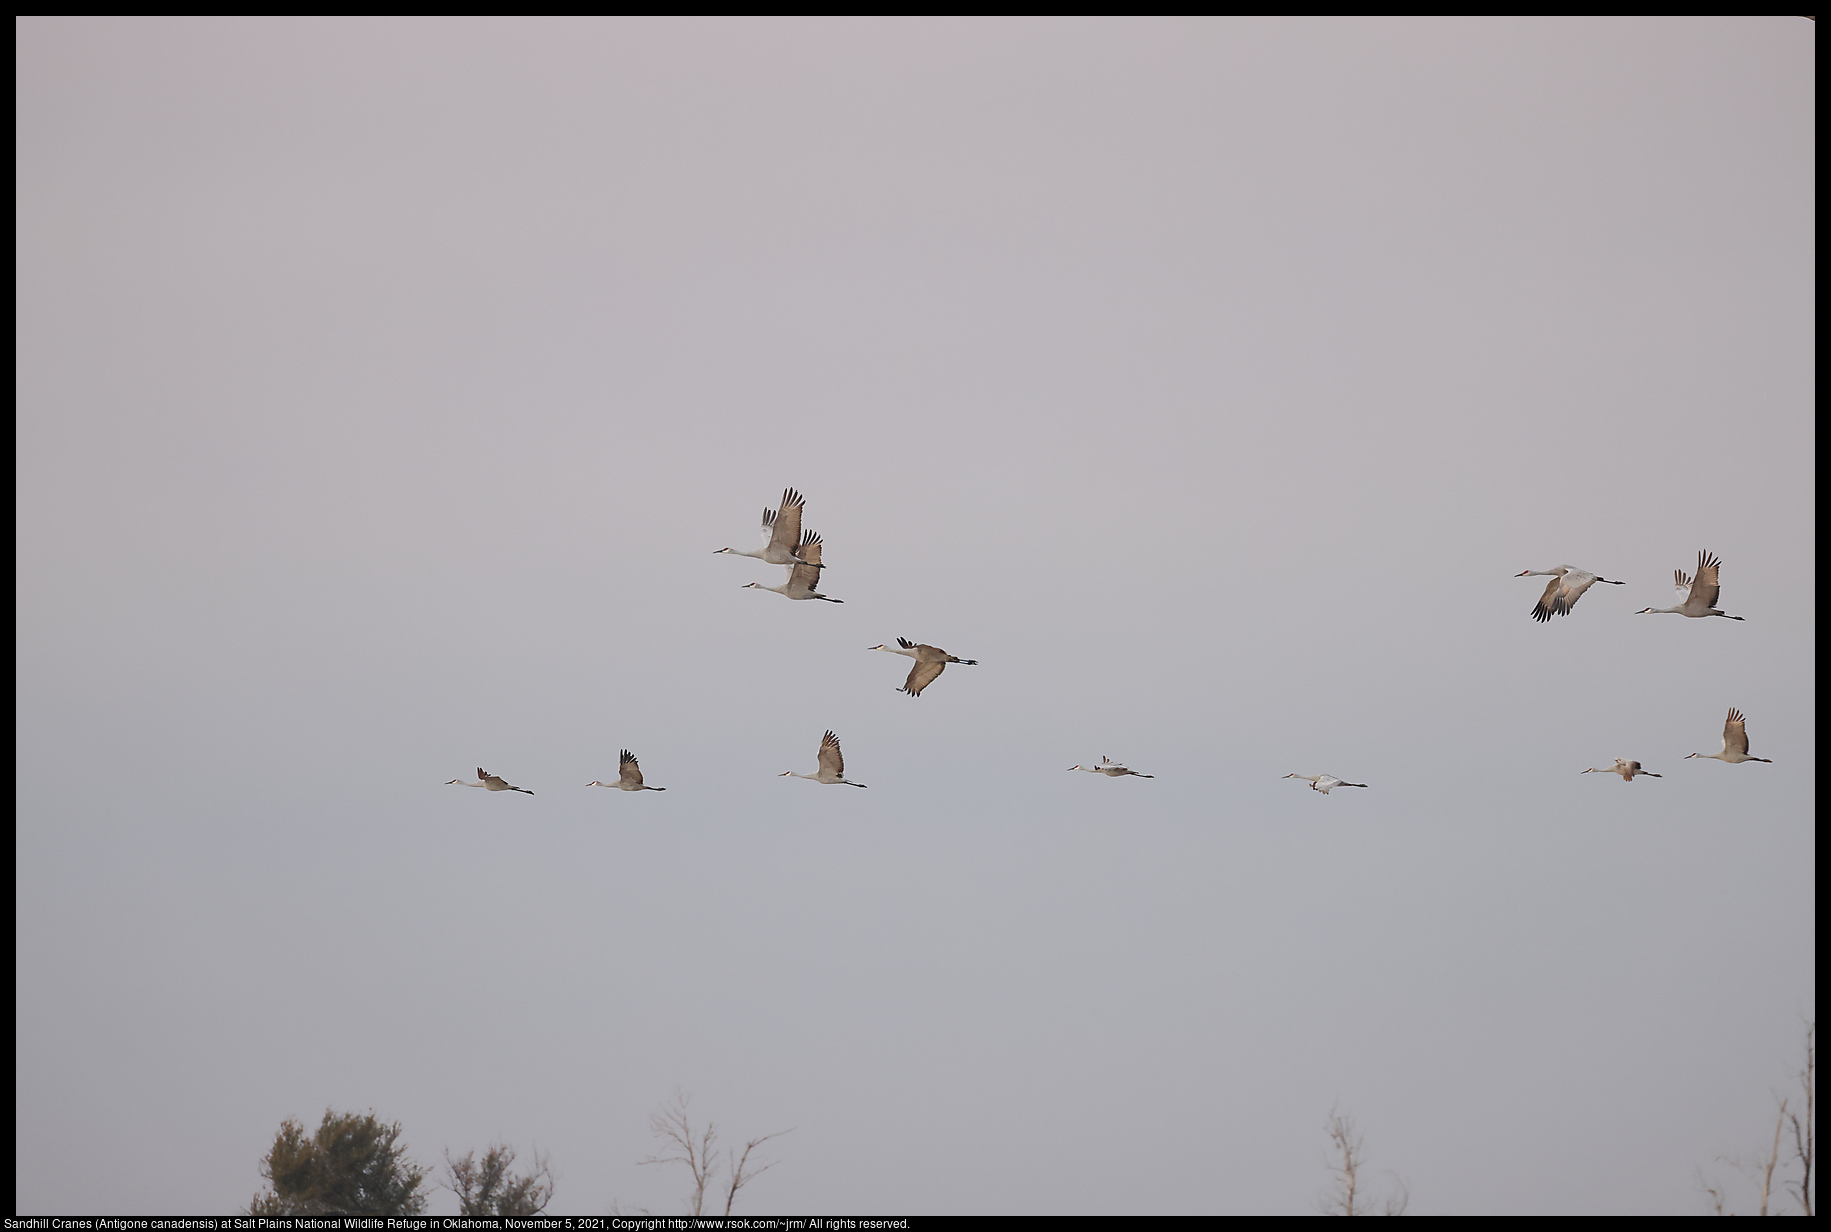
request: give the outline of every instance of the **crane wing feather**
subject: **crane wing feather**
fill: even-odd
[[[1696,580],[1690,590],[1691,600],[1706,609],[1715,608],[1720,591],[1719,578],[1720,560],[1706,552],[1699,553],[1699,564]]]
[[[1568,614],[1578,600],[1597,580],[1597,575],[1578,570],[1573,570],[1565,575],[1562,581],[1559,598],[1562,608],[1561,614]]]
[[[1562,583],[1562,577],[1553,577],[1546,587],[1532,613],[1535,620],[1540,621],[1549,620],[1556,610],[1558,602],[1558,593]]]
[[[822,571],[818,566],[822,564],[822,544],[817,537],[802,543],[801,556],[806,563],[787,566],[788,574],[788,584],[791,589],[812,592],[819,584]]]
[[[804,501],[800,494],[792,488],[785,491],[782,502],[773,519],[773,531],[770,541],[771,546],[780,547],[786,552],[793,552],[802,536],[802,517]]]
[[[818,760],[821,772],[836,777],[842,777],[844,767],[839,738],[829,729],[824,735],[819,749]]]
[[[943,672],[946,665],[944,661],[918,659],[907,679],[903,690],[911,696],[919,696],[924,688]]]
[[[1728,713],[1724,734],[1725,750],[1739,756],[1747,757],[1749,745],[1744,716],[1737,710],[1732,708]]]

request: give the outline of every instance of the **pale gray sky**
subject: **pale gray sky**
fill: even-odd
[[[1796,19],[352,20],[33,18],[20,25],[18,1210],[225,1213],[247,1202],[279,1120],[373,1107],[425,1162],[500,1140],[552,1153],[563,1212],[679,1208],[680,1181],[643,1168],[649,1112],[680,1086],[735,1138],[797,1125],[742,1203],[754,1212],[1306,1213],[1321,1187],[1330,1106],[1360,1119],[1375,1171],[1404,1177],[1417,1213],[1701,1213],[1695,1168],[1762,1143],[1813,1003],[1812,25]],[[740,589],[782,570],[712,550],[753,545],[757,511],[793,484],[827,545],[829,606]],[[1646,615],[1703,547],[1722,555],[1726,621]],[[914,702],[894,692],[908,662],[864,650],[901,635],[969,656]],[[1554,563],[1622,579],[1547,626],[1527,616]],[[800,782],[830,726],[865,792]],[[1769,765],[1706,762],[1734,705]],[[601,792],[626,745],[666,794]],[[1106,753],[1158,777],[1112,780],[1064,770]],[[481,765],[537,796],[446,787]],[[1323,797],[1281,777],[1296,770],[1372,784]],[[1665,778],[1579,776],[1620,755]]]

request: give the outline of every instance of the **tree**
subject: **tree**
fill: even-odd
[[[536,1149],[533,1170],[517,1177],[509,1171],[517,1155],[512,1148],[498,1144],[491,1147],[480,1162],[470,1152],[455,1162],[446,1151],[447,1185],[460,1199],[460,1214],[468,1216],[532,1216],[540,1213],[552,1198],[554,1183],[548,1158]]]
[[[1806,1026],[1804,1067],[1797,1075],[1802,1089],[1804,1117],[1803,1125],[1798,1111],[1789,1114],[1796,1159],[1801,1171],[1797,1183],[1789,1183],[1788,1188],[1809,1218],[1813,1214],[1812,1183],[1814,1140],[1815,1020]]]
[[[692,1180],[691,1214],[703,1214],[708,1192],[720,1167],[716,1154],[717,1132],[715,1123],[708,1121],[702,1131],[695,1131],[689,1120],[690,1096],[676,1090],[674,1098],[651,1116],[650,1133],[665,1144],[663,1148],[675,1153],[640,1160],[639,1165],[686,1164]],[[793,1131],[791,1128],[748,1140],[741,1154],[734,1149],[727,1152],[724,1214],[729,1215],[737,1193],[746,1184],[774,1166],[777,1161],[750,1163],[752,1151],[766,1141]]]
[[[1795,1095],[1779,1098],[1771,1145],[1751,1164],[1738,1157],[1718,1156],[1719,1160],[1751,1177],[1755,1183],[1758,1215],[1769,1215],[1775,1172],[1786,1164],[1787,1171],[1782,1174],[1783,1189],[1797,1201],[1804,1215],[1813,1214],[1813,1178],[1815,1135],[1815,1020],[1806,1022],[1804,1042],[1804,1066],[1796,1075],[1800,1089]],[[1698,1180],[1716,1215],[1728,1215],[1730,1198],[1727,1185],[1721,1180],[1706,1180],[1700,1167]],[[1783,1159],[1782,1144],[1790,1128],[1791,1157]]]
[[[319,1129],[308,1137],[300,1122],[290,1117],[283,1121],[272,1147],[260,1164],[261,1176],[270,1183],[270,1191],[256,1196],[246,1213],[257,1216],[324,1215],[415,1215],[423,1213],[427,1198],[419,1192],[427,1171],[406,1159],[399,1140],[400,1123],[384,1124],[370,1114],[339,1114],[327,1109]]]
[[[1323,1196],[1318,1208],[1326,1215],[1361,1216],[1369,1214],[1371,1200],[1364,1190],[1362,1175],[1365,1163],[1363,1139],[1352,1117],[1342,1117],[1332,1108],[1327,1127],[1333,1157],[1329,1167],[1335,1178],[1331,1190]],[[1409,1192],[1402,1181],[1394,1177],[1399,1192],[1384,1199],[1380,1213],[1389,1216],[1403,1215],[1409,1203]]]

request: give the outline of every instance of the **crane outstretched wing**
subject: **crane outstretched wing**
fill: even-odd
[[[906,693],[912,697],[919,696],[925,687],[942,673],[946,665],[944,661],[934,660],[928,661],[918,660],[912,669],[902,689]]]
[[[765,523],[771,527],[770,545],[781,548],[784,552],[793,553],[802,534],[801,526],[804,498],[793,488],[785,490],[780,508],[773,515],[766,512]]]
[[[839,738],[829,729],[824,735],[818,753],[818,760],[821,772],[836,777],[843,777],[844,765]]]
[[[1700,550],[1698,571],[1695,583],[1690,587],[1690,597],[1706,609],[1716,607],[1720,591],[1719,576],[1720,560],[1706,552]]]
[[[1738,710],[1732,707],[1728,713],[1724,734],[1725,749],[1735,755],[1746,757],[1749,746],[1744,715]]]

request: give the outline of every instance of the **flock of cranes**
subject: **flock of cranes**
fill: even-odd
[[[762,546],[754,551],[725,547],[714,552],[754,558],[786,568],[786,582],[778,587],[752,582],[742,587],[772,591],[792,600],[842,601],[817,592],[824,573],[822,536],[802,526],[805,498],[790,487],[775,510],[765,508],[761,518]],[[1643,608],[1638,614],[1676,614],[1696,618],[1715,616],[1742,621],[1718,609],[1720,560],[1707,551],[1700,551],[1695,578],[1675,570],[1675,582],[1684,601],[1671,608]],[[1530,615],[1540,623],[1571,613],[1576,603],[1594,584],[1625,585],[1565,564],[1546,570],[1526,570],[1515,576],[1547,576],[1551,578]],[[942,675],[948,664],[977,665],[977,660],[959,658],[939,648],[898,637],[895,645],[880,644],[867,649],[906,656],[915,661],[899,691],[914,699]],[[817,751],[818,770],[813,775],[785,771],[778,777],[797,777],[827,785],[868,786],[846,779],[839,737],[827,729]],[[1731,707],[1724,729],[1723,748],[1715,753],[1691,753],[1687,758],[1712,758],[1732,764],[1770,759],[1750,757],[1744,715]],[[667,790],[646,785],[636,756],[628,748],[620,751],[618,780],[611,783],[594,781],[586,785],[630,792]],[[1635,777],[1661,777],[1635,761],[1617,758],[1612,767],[1590,767],[1581,773],[1614,773],[1631,783]],[[1067,768],[1106,776],[1151,778],[1103,755],[1098,765],[1077,765]],[[1284,777],[1306,781],[1314,791],[1327,795],[1336,787],[1368,788],[1328,774],[1308,775],[1294,773]],[[479,782],[451,779],[449,785],[535,794],[478,768]]]
[[[725,547],[713,553],[747,556],[787,567],[786,582],[781,586],[767,586],[753,582],[743,587],[772,591],[793,600],[817,600],[838,603],[844,602],[819,593],[814,589],[823,569],[821,536],[811,531],[803,532],[801,525],[805,499],[793,488],[785,490],[780,507],[773,511],[765,507],[762,516],[763,546],[757,552]]]
[[[1693,618],[1720,617],[1740,621],[1745,618],[1729,615],[1715,607],[1720,594],[1720,559],[1706,550],[1699,552],[1695,578],[1675,569],[1675,587],[1684,600],[1671,608],[1645,607],[1635,614],[1677,614]],[[1553,615],[1568,615],[1579,598],[1596,582],[1624,585],[1564,564],[1546,571],[1527,570],[1515,576],[1550,576],[1554,579],[1546,587],[1531,615],[1535,621],[1549,621]],[[1744,715],[1733,707],[1728,712],[1723,737],[1723,748],[1715,753],[1691,753],[1686,758],[1711,758],[1734,764],[1752,760],[1771,763],[1770,759],[1750,757]],[[1626,783],[1637,777],[1664,777],[1643,769],[1639,761],[1617,758],[1612,767],[1588,768],[1581,773],[1612,773],[1620,775]]]

